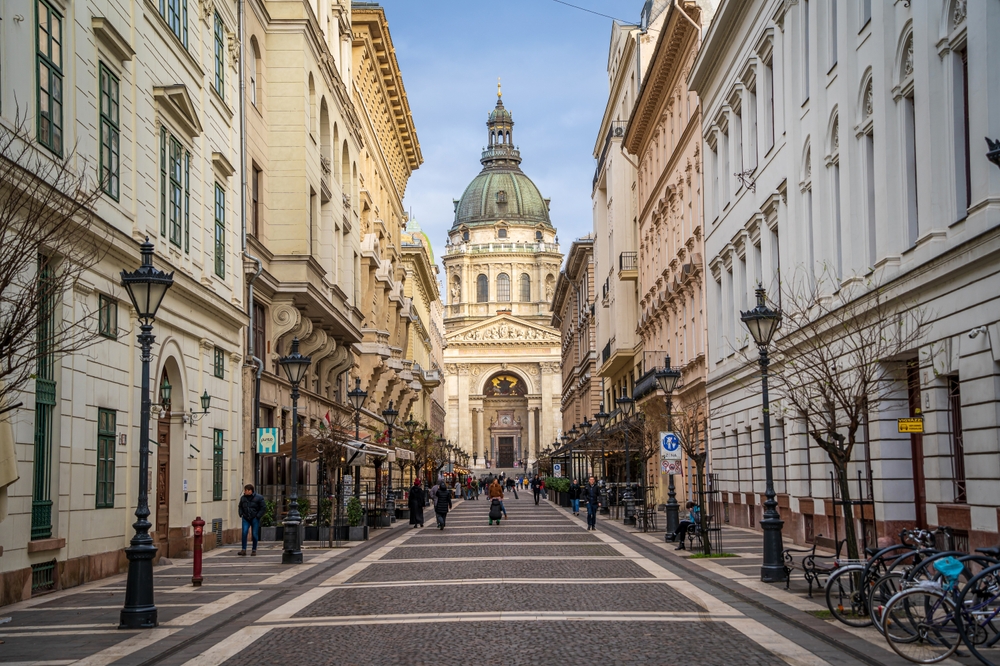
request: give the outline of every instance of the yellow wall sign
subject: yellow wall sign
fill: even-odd
[[[916,417],[914,418],[901,418],[897,419],[898,431],[900,433],[924,433],[923,417]]]

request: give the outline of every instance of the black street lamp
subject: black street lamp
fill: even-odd
[[[291,493],[289,499],[290,505],[284,521],[282,564],[300,564],[303,560],[299,527],[302,521],[298,506],[297,482],[297,455],[298,423],[297,404],[299,396],[299,385],[312,359],[299,353],[299,341],[296,336],[292,342],[290,354],[279,359],[278,364],[283,368],[291,386],[292,412],[292,440],[290,472]]]
[[[670,356],[666,355],[664,369],[655,374],[656,380],[666,396],[667,424],[667,430],[672,433],[673,429],[672,412],[672,395],[681,377],[680,370],[672,368]],[[670,473],[668,477],[668,500],[666,504],[666,532],[671,533],[676,533],[679,522],[679,505],[676,498],[674,474]]]
[[[140,323],[140,332],[137,337],[141,350],[142,373],[141,378],[141,402],[139,448],[139,480],[137,506],[135,513],[137,519],[133,526],[135,533],[125,553],[129,563],[124,604],[120,616],[119,628],[130,629],[154,627],[158,625],[158,612],[155,605],[152,561],[157,551],[149,534],[151,524],[148,520],[149,437],[151,404],[150,397],[150,372],[151,348],[155,338],[152,334],[152,323],[166,292],[173,283],[173,272],[168,274],[153,267],[152,261],[154,246],[148,239],[140,245],[142,265],[133,272],[121,271],[121,281],[128,293]],[[165,377],[161,390],[161,400],[169,402],[170,386]]]
[[[755,308],[741,313],[741,319],[753,338],[759,352],[759,363],[761,367],[763,427],[766,483],[764,510],[761,525],[763,532],[763,563],[761,569],[761,581],[766,582],[777,582],[785,579],[786,575],[782,558],[782,534],[783,522],[779,515],[773,481],[768,385],[768,347],[774,334],[780,325],[782,315],[780,310],[773,310],[766,306],[765,290],[759,285],[756,291],[757,304]]]
[[[629,397],[626,388],[622,387],[621,397],[616,401],[623,416],[623,428],[625,449],[626,485],[622,498],[625,503],[625,509],[624,524],[631,524],[634,519],[634,498],[631,485],[631,478],[630,453],[628,431],[628,422],[632,414],[634,407],[634,399]]]
[[[585,416],[583,421],[579,424],[581,429],[581,434],[585,442],[585,458],[589,457],[589,449],[590,445],[589,436],[590,431],[593,425],[586,416]],[[587,472],[585,463],[585,459],[581,459],[580,464],[580,477],[585,477]],[[581,478],[581,481],[586,480]]]
[[[601,473],[602,479],[606,481],[607,477],[606,470],[605,443],[606,436],[605,433],[605,428],[609,421],[611,415],[605,411],[605,406],[603,401],[600,406],[600,411],[594,415],[601,432],[602,459],[602,468]]]
[[[393,452],[392,439],[394,424],[399,413],[393,406],[393,401],[390,400],[388,408],[381,413],[387,426],[388,436],[388,449]],[[386,507],[391,523],[394,519],[395,505],[394,498],[392,494],[392,467],[389,458],[392,456],[386,455],[386,462],[388,470],[387,495]]]
[[[417,429],[420,425],[419,422],[414,419],[412,412],[408,418],[403,424],[403,426],[407,434],[408,441],[411,448],[415,448],[415,437]],[[403,472],[401,467],[401,486],[404,478],[402,476]]]
[[[576,477],[575,462],[575,454],[573,445],[576,441],[579,435],[579,431],[576,425],[573,425],[567,434],[569,435],[569,439],[570,447],[568,452],[569,464],[569,477],[571,480]]]
[[[361,387],[361,380],[358,376],[355,383],[355,388],[346,393],[355,413],[354,417],[355,425],[355,441],[360,440],[360,414],[364,403],[368,395]],[[360,499],[360,465],[354,465],[354,496]]]

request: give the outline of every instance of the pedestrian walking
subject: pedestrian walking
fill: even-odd
[[[542,488],[542,482],[539,476],[536,474],[529,484],[533,492],[534,502],[538,506]]]
[[[686,550],[684,540],[688,530],[696,525],[700,522],[700,507],[692,501],[688,501],[686,505],[688,512],[688,517],[684,520],[680,521],[676,532],[666,535],[664,540],[671,542],[678,540],[679,544],[675,550]]]
[[[438,528],[443,530],[445,526],[446,517],[449,510],[452,506],[452,493],[446,484],[442,483],[438,486],[435,495],[435,510]]]
[[[409,492],[408,503],[410,514],[410,523],[413,528],[424,526],[424,515],[423,511],[425,503],[424,492],[419,478],[416,478]]]
[[[503,502],[504,494],[503,489],[498,479],[494,479],[493,483],[490,486],[488,492],[488,500],[499,499],[501,508],[504,518],[507,518],[507,514]]]
[[[568,491],[568,493],[571,503],[573,512],[575,516],[579,516],[580,502],[582,488],[577,479],[573,479]]]
[[[255,492],[253,484],[247,484],[244,489],[244,493],[240,500],[238,507],[238,514],[242,519],[242,547],[237,555],[246,556],[248,530],[252,530],[252,547],[251,556],[256,556],[260,529],[260,522],[267,510],[266,502],[263,496]]]
[[[596,482],[595,477],[591,476],[587,485],[583,488],[582,492],[587,504],[587,520],[588,530],[596,530],[596,518],[598,510],[600,498],[600,492],[599,487]]]

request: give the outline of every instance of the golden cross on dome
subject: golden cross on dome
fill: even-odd
[[[501,80],[499,76],[498,78],[498,99],[503,97],[502,96],[501,85]]]

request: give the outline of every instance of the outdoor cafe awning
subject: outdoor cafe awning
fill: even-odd
[[[347,457],[346,464],[349,466],[361,466],[369,464],[368,456],[386,457],[391,463],[395,458],[396,452],[369,442],[359,441],[355,441],[344,442],[343,446],[347,451]]]

